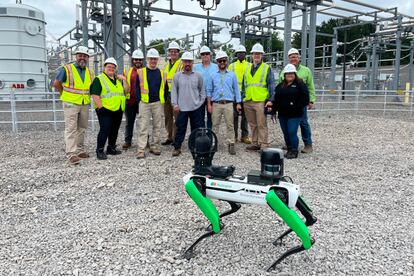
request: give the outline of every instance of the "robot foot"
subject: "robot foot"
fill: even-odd
[[[182,257],[188,260],[195,256],[194,252],[193,252],[196,245],[204,239],[211,236],[215,234],[215,232],[211,231],[204,234],[197,239],[182,255]]]
[[[283,238],[293,231],[292,229],[289,229],[287,230],[276,239],[273,243],[273,245],[278,246],[282,246],[283,244]]]

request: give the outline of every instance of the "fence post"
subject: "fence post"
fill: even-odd
[[[387,99],[387,94],[388,90],[384,90],[384,98],[383,113],[384,118],[385,116],[386,111]]]
[[[343,90],[342,89],[340,94],[339,90],[335,90],[338,92],[337,102],[338,100],[337,113],[340,111],[341,101],[341,95]]]
[[[356,115],[358,113],[359,105],[359,98],[360,92],[359,87],[357,90],[356,88],[356,93],[355,104],[354,109]]]
[[[54,91],[50,92],[52,93],[52,103],[53,115],[53,119],[54,131],[57,131],[57,124],[56,107],[55,94],[56,92]]]
[[[10,98],[11,110],[12,126],[12,130],[13,132],[17,132],[18,128],[17,127],[17,121],[16,106],[14,90],[13,88],[11,91],[10,89]]]
[[[94,111],[93,113],[94,109],[94,104],[92,99],[90,106],[90,112],[91,122],[91,126],[93,133],[95,130],[95,124]]]
[[[321,110],[323,113],[324,107],[324,100],[325,90],[322,90],[321,103]]]
[[[411,97],[411,102],[410,113],[410,117],[412,117],[413,113],[414,98],[414,91],[410,91]]]

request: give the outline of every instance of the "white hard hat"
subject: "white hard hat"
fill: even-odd
[[[207,46],[202,46],[200,50],[200,54],[205,53],[211,53],[211,51],[209,47]]]
[[[169,43],[167,51],[168,50],[175,49],[180,50],[180,46],[179,45],[176,41],[173,41]]]
[[[245,47],[246,46],[240,45],[236,48],[235,53],[242,52],[247,52]]]
[[[292,54],[298,54],[299,56],[299,51],[295,48],[291,48],[288,52],[288,56],[290,56]]]
[[[135,59],[143,59],[144,57],[143,52],[139,49],[135,50],[134,51],[132,54],[132,58]]]
[[[224,58],[228,58],[228,56],[226,52],[225,51],[221,51],[221,50],[217,52],[216,55],[216,60],[218,60]]]
[[[85,54],[89,56],[90,55],[88,51],[88,48],[85,46],[79,46],[76,50],[75,54]]]
[[[284,75],[286,73],[295,73],[297,72],[296,67],[292,64],[288,64],[284,67],[283,71]]]
[[[185,51],[181,57],[181,60],[188,60],[193,61],[194,59],[193,53],[187,51],[186,53]]]
[[[262,45],[260,43],[256,43],[255,46],[254,44],[251,50],[251,53],[260,53],[264,54],[264,50]]]
[[[159,57],[159,53],[156,49],[152,48],[148,50],[147,54],[147,58],[159,58],[160,56]]]
[[[110,57],[106,59],[104,63],[104,66],[109,63],[115,65],[117,68],[117,61],[114,59],[116,58]]]

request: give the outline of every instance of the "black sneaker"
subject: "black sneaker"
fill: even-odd
[[[298,157],[298,151],[288,151],[286,154],[286,158],[289,159],[293,159]]]
[[[163,145],[171,145],[173,142],[173,140],[167,139],[167,140],[160,144]]]
[[[98,160],[106,160],[107,158],[107,156],[103,149],[101,150],[97,150],[96,155]]]
[[[113,155],[118,155],[122,153],[123,152],[119,150],[115,147],[117,146],[109,146],[108,145],[106,154]]]

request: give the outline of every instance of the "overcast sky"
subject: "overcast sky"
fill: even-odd
[[[57,1],[37,0],[23,0],[23,4],[30,5],[44,11],[47,23],[46,29],[49,34],[49,41],[52,36],[59,37],[71,28],[75,26],[76,14],[76,5],[80,4],[80,0],[61,0]],[[201,30],[206,28],[206,20],[152,12],[154,22],[146,31],[145,36],[147,43],[152,39],[159,38],[175,37],[178,38],[185,37],[186,33],[192,34],[201,33]],[[360,1],[385,8],[398,7],[399,11],[414,17],[414,0],[362,0]],[[240,0],[222,0],[216,11],[212,11],[211,15],[228,18],[240,14],[244,7],[244,1]],[[206,14],[200,7],[196,0],[174,0],[174,9],[182,11]],[[338,0],[333,0],[335,4],[345,7],[359,10],[360,11],[373,11],[369,8],[358,7],[353,4]],[[225,28],[219,35],[215,36],[215,40],[226,42],[230,40],[229,30]],[[163,8],[169,8],[169,1],[165,0],[160,0],[153,6]],[[301,29],[301,19],[297,18],[293,20],[293,28]],[[272,13],[278,13],[283,12],[283,7],[274,7]],[[318,22],[329,19],[329,16],[318,15]],[[9,4],[14,4],[16,0],[1,0],[2,3]],[[258,5],[259,1],[250,1],[249,8]],[[238,45],[238,40],[234,39],[229,42]],[[350,13],[344,12],[340,13],[344,15],[351,15]],[[224,23],[218,22],[214,23],[224,26]],[[206,0],[207,3],[211,3],[211,0]],[[134,0],[134,3],[138,3],[138,0]],[[283,22],[277,25],[283,26]],[[196,40],[196,46],[198,41]]]

